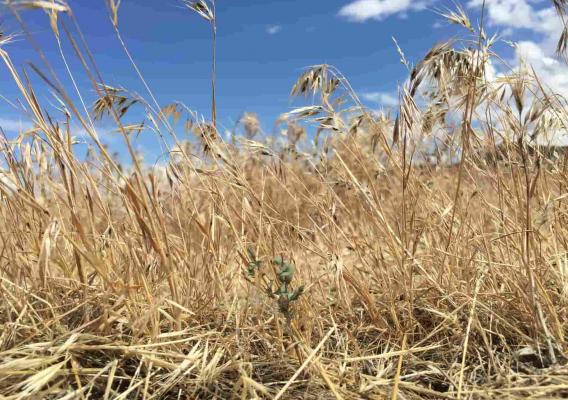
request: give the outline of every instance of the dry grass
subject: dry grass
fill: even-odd
[[[474,28],[461,8],[445,16],[466,28],[465,41],[437,45],[411,71],[408,85],[401,89],[401,106],[396,119],[366,111],[344,77],[329,66],[316,66],[301,76],[292,94],[316,96],[319,103],[283,115],[286,143],[265,136],[254,113],[244,114],[237,127],[246,134],[228,145],[220,139],[214,122],[200,120],[182,104],[161,106],[105,84],[71,13],[63,2],[18,0],[6,5],[19,18],[23,8],[44,8],[58,41],[69,40],[86,69],[68,72],[70,78],[84,72],[91,80],[98,97],[93,111],[73,85],[69,94],[45,59],[45,65],[32,68],[50,86],[62,105],[58,113],[40,104],[26,78],[11,63],[8,47],[0,48],[0,55],[19,88],[33,129],[13,140],[1,139],[3,164],[0,188],[0,398],[106,399],[253,398],[325,399],[394,398],[406,399],[551,398],[568,396],[568,370],[565,348],[568,301],[568,153],[556,158],[535,143],[566,126],[565,100],[547,90],[530,71],[513,71],[494,81],[485,76],[493,42]],[[143,126],[122,123],[125,114],[138,113],[171,151],[170,161],[162,168],[148,168],[138,159],[131,142]],[[120,166],[99,140],[93,119],[112,118],[131,153],[132,166]],[[304,289],[291,298],[275,292],[278,280],[277,256],[295,265],[294,277],[285,285],[290,291]],[[76,157],[71,126],[81,126],[94,144],[88,160]],[[317,124],[318,146],[304,144],[304,122]],[[109,10],[118,35],[120,2],[108,0]],[[203,1],[187,5],[206,16],[214,15],[214,7]],[[178,122],[196,138],[184,142]],[[78,107],[69,99],[80,96]]]

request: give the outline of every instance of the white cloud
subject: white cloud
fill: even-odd
[[[271,35],[277,34],[278,33],[282,30],[282,26],[280,25],[271,25],[266,28],[266,32]]]
[[[436,0],[356,0],[340,8],[339,15],[346,18],[351,21],[356,22],[363,22],[371,19],[378,20],[382,20],[394,14],[400,13],[404,13],[408,11],[416,11],[424,9],[427,5]]]
[[[385,92],[369,92],[367,93],[363,93],[362,96],[363,99],[380,105],[386,107],[393,107],[398,105],[398,99],[396,94]]]
[[[518,60],[524,60],[527,64],[532,66],[536,73],[553,92],[568,97],[568,66],[561,61],[548,55],[539,44],[531,41],[522,41],[517,43],[516,48],[516,55]]]
[[[19,133],[28,130],[32,128],[32,124],[29,122],[24,120],[13,118],[0,118],[0,128],[6,132],[13,133]]]
[[[533,8],[524,0],[485,0],[485,5],[488,18],[491,23],[497,25],[527,27],[534,24],[534,18],[532,15]],[[483,4],[483,0],[470,0],[468,6],[474,8],[481,7]]]
[[[550,2],[544,3],[538,0],[485,0],[485,6],[488,19],[490,25],[504,28],[508,35],[517,30],[528,30],[540,36],[542,43],[547,49],[551,49],[562,30],[562,23],[552,6],[546,6],[542,8],[537,7],[538,4],[550,4]],[[472,8],[480,8],[483,4],[483,0],[470,0],[467,5]]]
[[[510,64],[517,70],[523,61],[534,68],[537,75],[546,86],[555,93],[568,97],[568,65],[554,57],[556,43],[562,31],[562,22],[549,2],[544,2],[540,0],[486,0],[485,3],[489,26],[503,28],[503,33],[512,38],[519,33],[528,31],[531,35],[528,39],[516,43],[514,60],[510,60]],[[469,0],[468,6],[474,8],[480,8],[484,0]]]
[[[32,122],[28,120],[11,117],[5,118],[0,117],[0,127],[6,134],[19,134],[30,130],[34,128],[34,126]],[[95,130],[100,138],[105,142],[115,142],[120,140],[121,136],[117,128],[108,126],[95,126]],[[84,139],[90,138],[90,136],[85,128],[78,124],[72,122],[70,131],[72,136],[79,142],[84,143]],[[60,126],[62,130],[66,129],[65,125],[61,124]]]
[[[95,125],[94,130],[99,138],[107,141],[113,141],[121,137],[121,132],[119,128],[115,126],[109,126],[105,125],[103,126]],[[78,138],[90,138],[89,132],[81,125],[72,123],[70,127],[71,136]]]

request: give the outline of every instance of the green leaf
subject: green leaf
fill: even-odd
[[[274,294],[279,296],[283,295],[288,296],[288,292],[286,287],[284,286],[280,286],[274,293]]]
[[[274,263],[279,266],[281,267],[284,263],[284,261],[282,257],[280,256],[276,256],[274,260]]]
[[[261,264],[260,261],[256,260],[249,262],[248,266],[247,267],[247,272],[250,277],[254,277],[256,273],[256,271],[260,268]]]
[[[292,281],[294,275],[295,269],[294,265],[290,263],[284,262],[283,261],[280,265],[280,269],[278,275],[279,280],[283,283],[288,284]]]
[[[294,292],[290,293],[288,296],[289,301],[294,301],[298,299],[304,292],[304,285],[299,286]]]

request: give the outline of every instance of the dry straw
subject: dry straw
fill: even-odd
[[[27,127],[16,139],[0,136],[0,398],[125,399],[231,398],[348,399],[373,398],[428,399],[559,398],[568,395],[568,370],[565,350],[568,307],[567,151],[546,144],[551,135],[567,130],[566,100],[556,94],[528,67],[489,77],[489,64],[500,62],[493,50],[496,40],[470,21],[464,9],[439,11],[449,21],[463,27],[464,37],[436,45],[413,66],[396,45],[410,75],[394,112],[366,110],[340,71],[323,64],[305,70],[291,92],[313,102],[286,113],[277,123],[283,134],[265,135],[255,114],[246,112],[235,126],[232,143],[224,143],[216,123],[215,60],[212,69],[212,118],[204,120],[181,103],[159,104],[119,33],[119,0],[106,2],[117,37],[151,100],[106,83],[68,5],[61,1],[5,1],[32,45],[37,43],[25,24],[26,13],[39,8],[47,13],[65,65],[68,57],[76,57],[81,68],[57,75],[39,46],[42,64],[19,70],[10,58],[10,36],[0,35],[0,57],[20,92],[19,103],[26,109]],[[139,132],[155,134],[170,157],[162,167],[147,166],[136,154],[134,142]],[[133,160],[123,166],[101,142],[96,123],[100,118],[115,124]],[[210,23],[216,37],[215,4],[201,0],[184,4]],[[31,82],[34,73],[54,92],[54,99],[43,103]],[[77,126],[93,145],[86,160],[76,155]],[[75,76],[87,77],[96,96],[91,103],[80,93]],[[560,19],[565,20],[565,1],[554,1]],[[69,42],[72,54],[63,53],[62,40]],[[566,48],[566,32],[559,42],[559,52]],[[308,142],[308,131],[316,131],[315,143]]]

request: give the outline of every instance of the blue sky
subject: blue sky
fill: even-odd
[[[418,61],[432,45],[460,33],[460,29],[448,23],[435,12],[455,6],[451,0],[217,0],[218,35],[218,116],[222,126],[230,128],[245,110],[259,114],[264,131],[271,132],[278,115],[291,109],[294,105],[288,94],[293,83],[306,66],[322,63],[333,64],[344,74],[371,108],[392,107],[398,85],[405,81],[407,71],[401,63],[392,40],[394,35],[410,62]],[[206,22],[182,6],[181,0],[123,0],[119,12],[119,27],[128,47],[161,104],[179,101],[208,117],[210,107],[210,33]],[[568,95],[568,69],[553,57],[554,43],[561,31],[549,0],[486,0],[488,31],[501,33],[505,40],[520,40],[517,50],[501,43],[497,48],[513,66],[521,54],[544,75],[547,83]],[[83,30],[107,83],[146,95],[114,33],[103,0],[76,0],[69,3]],[[25,11],[23,15],[31,31],[64,81],[68,83],[46,15],[40,11]],[[38,56],[21,35],[16,41],[5,47],[18,67],[30,60],[40,66]],[[23,115],[5,102],[0,100],[0,126],[13,134]],[[5,68],[0,66],[0,95],[14,103],[18,95]],[[481,0],[468,0],[461,3],[475,25],[478,21]],[[7,33],[22,32],[15,19],[3,10],[0,17]],[[96,98],[85,76],[77,76],[79,85],[90,103]],[[153,143],[151,138],[141,136],[136,146],[152,156]],[[49,92],[40,90],[39,95],[43,105],[54,104]],[[112,133],[105,133],[105,140],[119,146]],[[69,59],[73,58],[69,42],[63,41]],[[70,64],[79,70],[76,60]]]

